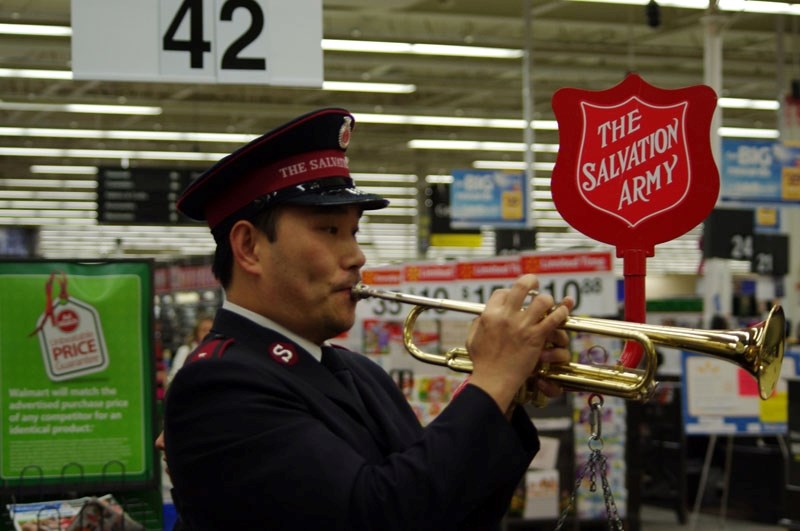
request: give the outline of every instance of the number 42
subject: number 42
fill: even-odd
[[[184,51],[189,53],[191,68],[203,69],[204,53],[211,51],[211,41],[204,40],[203,29],[203,0],[183,0],[175,14],[163,37],[162,46],[164,50],[175,51]],[[226,0],[223,4],[220,13],[220,21],[233,21],[233,11],[242,7],[250,13],[250,25],[247,30],[231,43],[222,56],[221,69],[228,70],[266,70],[266,58],[240,57],[240,53],[260,35],[264,26],[264,14],[258,3],[254,0]],[[189,16],[189,40],[179,39],[176,35],[182,23]]]

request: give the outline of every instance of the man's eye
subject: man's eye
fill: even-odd
[[[334,235],[338,234],[339,230],[338,227],[332,226],[328,226],[330,227],[326,227],[325,230],[326,232],[332,235]]]

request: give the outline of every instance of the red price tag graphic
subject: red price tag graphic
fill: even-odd
[[[89,304],[69,296],[67,292],[67,278],[65,274],[53,272],[45,285],[46,301],[45,310],[39,318],[34,333],[38,335],[40,347],[48,377],[54,381],[63,381],[104,370],[108,365],[108,355],[98,312]],[[58,280],[60,288],[58,299],[54,301],[52,296],[53,280]]]

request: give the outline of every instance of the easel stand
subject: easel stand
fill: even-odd
[[[690,521],[690,530],[695,531],[699,515],[706,489],[707,482],[717,441],[717,434],[712,434],[710,437],[701,472],[701,475]],[[726,436],[726,444],[723,477],[723,488],[720,506],[720,526],[724,530],[726,519],[733,450],[733,436]]]
[[[708,446],[705,455],[693,508],[690,518],[690,531],[696,531],[703,500],[706,493],[708,480],[712,466],[712,461],[719,438],[724,437],[725,445],[719,516],[719,529],[726,529],[728,505],[731,489],[731,482],[733,467],[734,445],[734,435],[726,435],[710,434]],[[780,449],[781,457],[785,467],[788,456],[788,449],[784,435],[772,434],[768,437],[775,437]]]

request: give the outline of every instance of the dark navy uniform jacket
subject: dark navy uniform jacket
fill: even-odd
[[[362,403],[324,366],[294,342],[231,311],[219,310],[210,336],[178,373],[168,391],[165,409],[165,444],[178,510],[187,529],[344,530],[353,531],[497,529],[513,492],[539,447],[537,432],[522,408],[517,408],[510,423],[489,396],[478,387],[467,385],[432,423],[423,428],[395,383],[381,367],[362,355],[337,349],[354,377]]]

